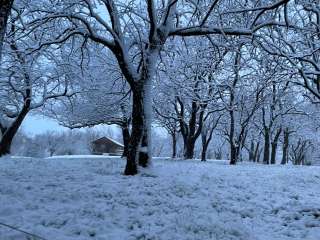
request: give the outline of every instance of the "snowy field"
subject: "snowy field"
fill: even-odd
[[[198,240],[214,239],[219,240],[320,240],[320,167],[271,166],[255,165],[228,166],[225,161],[212,161],[204,163],[195,161],[174,161],[157,159],[153,161],[154,170],[135,177],[128,177],[121,175],[125,163],[122,159],[105,157],[93,158],[83,156],[78,158],[59,158],[41,159],[19,158],[0,158],[0,223],[8,224],[50,240],[86,240],[90,239],[103,240]],[[23,234],[0,225],[0,240],[21,240],[32,239]]]

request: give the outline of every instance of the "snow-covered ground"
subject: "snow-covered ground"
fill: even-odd
[[[87,156],[76,158],[31,159],[25,158],[0,158],[0,223],[5,223],[36,234],[48,240],[133,240],[137,239],[152,240],[164,239],[171,240],[204,240],[208,239],[225,240],[286,240],[290,239],[303,240],[320,240],[320,167],[271,166],[255,165],[228,166],[224,161],[212,161],[204,163],[195,161],[175,161],[155,159],[153,171],[133,177],[121,176],[125,161],[117,158]],[[29,239],[23,234],[0,225],[0,240],[22,240]]]

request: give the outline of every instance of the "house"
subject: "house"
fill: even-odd
[[[124,146],[120,143],[110,138],[106,137],[102,137],[92,142],[91,143],[92,154],[99,155],[100,155],[121,156],[123,152],[124,148]]]

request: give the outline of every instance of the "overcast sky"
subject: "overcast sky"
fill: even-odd
[[[28,115],[22,125],[22,128],[24,132],[34,135],[42,133],[49,131],[62,131],[67,129],[61,126],[55,121],[46,117],[40,115],[38,116],[32,115],[34,116]]]

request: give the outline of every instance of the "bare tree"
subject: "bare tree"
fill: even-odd
[[[218,114],[216,113],[218,112],[212,112],[212,113],[207,115],[207,119],[205,119],[204,124],[202,128],[201,135],[202,148],[201,155],[201,161],[206,161],[207,157],[207,152],[208,148],[213,136],[213,133],[216,128],[217,127],[222,116],[222,113]]]
[[[68,90],[68,81],[65,79],[61,70],[57,71],[56,59],[52,53],[44,51],[41,53],[31,54],[25,51],[25,46],[33,40],[34,35],[27,38],[20,37],[25,33],[17,30],[14,20],[18,21],[18,18],[15,18],[10,26],[9,51],[6,52],[1,70],[0,81],[1,86],[0,91],[1,98],[0,115],[0,127],[1,131],[0,148],[0,156],[10,153],[12,141],[23,121],[30,111],[42,107],[47,101],[64,96],[68,96],[72,95]],[[59,71],[58,75],[54,74]]]
[[[147,167],[151,156],[150,135],[152,113],[151,98],[152,80],[155,75],[155,67],[160,53],[168,38],[176,36],[191,36],[217,34],[223,37],[237,35],[251,36],[262,28],[274,25],[286,25],[273,19],[269,13],[278,10],[290,0],[280,0],[272,4],[256,1],[250,1],[250,7],[239,0],[231,1],[206,1],[200,2],[172,0],[156,2],[152,0],[124,3],[120,1],[107,0],[97,1],[81,0],[83,1],[69,1],[64,4],[55,5],[56,1],[51,1],[38,8],[38,18],[29,22],[34,28],[39,26],[54,33],[54,37],[50,34],[44,34],[43,38],[47,38],[47,42],[38,47],[51,44],[61,43],[75,35],[81,36],[109,48],[115,56],[122,72],[129,84],[132,92],[132,132],[130,140],[125,174],[132,175],[137,174],[137,163],[143,167]],[[245,13],[249,16],[243,22],[237,19]],[[63,28],[60,21],[64,21]]]
[[[320,56],[319,52],[320,30],[320,7],[318,1],[301,0],[287,4],[287,14],[284,15],[287,25],[290,29],[290,31],[277,27],[263,31],[259,34],[257,39],[264,50],[270,54],[282,57],[287,61],[287,65],[291,67],[290,75],[294,76],[291,81],[296,85],[304,87],[310,95],[310,100],[314,102],[319,102],[320,98]]]
[[[177,157],[177,143],[178,135],[180,131],[179,126],[179,122],[177,118],[173,115],[172,114],[174,113],[174,109],[170,109],[170,107],[174,108],[174,106],[170,100],[169,102],[167,97],[166,99],[166,103],[162,101],[158,98],[157,100],[154,100],[154,107],[156,115],[155,116],[156,123],[158,124],[165,129],[170,136],[171,137],[172,145],[172,154],[171,156],[173,159]]]
[[[71,98],[67,98],[51,107],[47,111],[47,115],[56,119],[62,125],[71,129],[88,127],[92,127],[100,124],[115,125],[121,128],[124,146],[123,157],[127,156],[128,152],[128,145],[130,137],[131,119],[130,91],[119,69],[112,56],[99,46],[91,45],[90,48],[82,49],[82,51],[78,51],[79,47],[69,46],[73,48],[68,55],[63,57],[66,70],[73,87],[77,93]],[[83,58],[84,51],[86,51],[87,59]]]
[[[308,149],[312,147],[312,143],[308,140],[305,140],[299,139],[296,144],[291,146],[289,157],[293,164],[296,165],[306,165],[307,161],[306,156]]]
[[[220,97],[225,106],[225,110],[228,114],[229,118],[225,117],[223,122],[225,126],[223,131],[230,146],[230,164],[234,165],[238,161],[242,149],[245,145],[245,143],[248,133],[248,129],[255,114],[260,107],[263,101],[262,92],[265,86],[262,79],[253,80],[257,76],[255,71],[246,72],[246,64],[249,64],[251,58],[250,54],[248,55],[250,47],[240,44],[237,50],[229,56],[229,62],[231,66],[231,69],[226,67],[222,73],[225,77],[224,81],[220,81]]]

